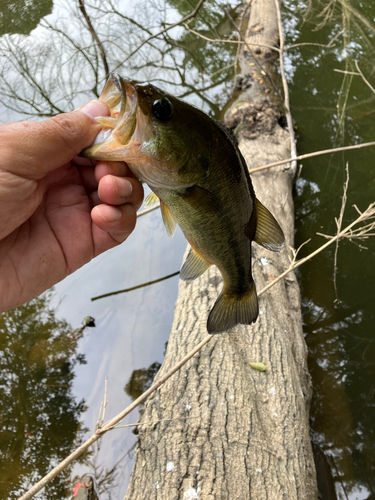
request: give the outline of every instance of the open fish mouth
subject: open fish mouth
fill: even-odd
[[[100,96],[100,100],[106,103],[110,110],[111,115],[109,116],[95,118],[97,122],[101,124],[103,129],[99,133],[92,146],[83,150],[81,156],[98,160],[115,160],[119,159],[130,160],[133,155],[129,144],[135,132],[137,123],[137,115],[138,103],[137,92],[132,82],[125,80],[115,73],[112,73],[109,78]]]

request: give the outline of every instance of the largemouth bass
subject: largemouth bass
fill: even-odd
[[[216,121],[197,108],[170,95],[150,84],[126,80],[114,73],[109,79],[100,97],[110,108],[111,116],[96,118],[103,128],[92,147],[85,149],[82,155],[97,160],[125,161],[136,176],[149,185],[153,192],[149,199],[159,197],[163,220],[169,235],[173,234],[178,223],[191,247],[180,273],[181,280],[192,281],[202,274],[212,265],[216,265],[222,274],[224,286],[208,317],[207,326],[208,333],[220,333],[238,324],[252,324],[258,317],[258,303],[255,284],[252,276],[251,247],[252,240],[269,250],[279,252],[284,246],[283,232],[273,216],[256,197],[244,158],[226,130]]]

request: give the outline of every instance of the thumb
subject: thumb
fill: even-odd
[[[43,177],[49,172],[63,165],[71,160],[86,147],[91,145],[101,129],[100,125],[93,118],[97,116],[106,116],[110,114],[107,105],[99,100],[89,102],[89,103],[75,111],[61,114],[41,122],[21,122],[8,124],[0,126],[0,147],[1,169],[27,178],[36,180]]]

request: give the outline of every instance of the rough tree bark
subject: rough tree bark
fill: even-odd
[[[250,327],[238,326],[227,333],[215,336],[209,343],[146,402],[139,422],[161,422],[139,427],[135,464],[126,498],[130,500],[178,500],[195,499],[206,500],[265,499],[310,500],[317,498],[315,470],[309,434],[309,407],[311,395],[311,384],[306,361],[307,351],[302,330],[299,286],[293,273],[288,278],[275,286],[260,298],[260,315],[256,323]],[[257,64],[248,66],[258,59],[266,66],[272,52],[261,44],[277,46],[278,34],[274,0],[253,0],[246,40],[260,45],[252,50],[244,49],[242,56],[242,72],[252,75],[252,87],[239,97],[246,103],[231,108],[226,121],[238,137],[240,148],[250,169],[263,164],[290,157],[289,133],[278,124],[280,113],[278,106],[264,96],[265,84]],[[295,173],[291,168],[277,167],[251,175],[257,196],[276,216],[286,235],[286,247],[279,255],[253,245],[253,273],[258,291],[289,266],[294,238],[294,217],[292,186]],[[191,350],[207,335],[206,324],[207,316],[222,286],[221,274],[213,266],[203,276],[191,283],[180,282],[174,320],[164,363],[156,378],[162,375]],[[249,362],[263,362],[268,368],[264,373],[250,369]]]

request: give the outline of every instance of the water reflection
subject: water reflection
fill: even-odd
[[[161,366],[160,362],[155,362],[146,369],[140,369],[134,370],[132,374],[128,383],[126,384],[124,389],[127,394],[131,397],[133,401],[143,394],[152,384],[154,378]]]
[[[309,349],[309,367],[313,380],[314,392],[311,409],[313,438],[327,454],[332,470],[339,498],[351,500],[373,498],[375,489],[375,390],[374,380],[375,338],[373,305],[375,272],[373,260],[375,254],[374,243],[371,239],[366,241],[369,251],[362,251],[346,242],[340,243],[338,254],[338,295],[342,303],[336,307],[333,281],[334,251],[329,251],[302,267],[298,273],[302,291],[304,328]],[[299,153],[363,142],[374,138],[375,124],[371,118],[375,102],[373,93],[359,76],[342,73],[333,70],[357,72],[355,61],[372,82],[375,27],[373,23],[375,6],[371,3],[324,1],[304,4],[292,0],[284,3],[288,43],[321,43],[322,47],[300,46],[288,52],[292,114],[298,125],[299,137]],[[346,153],[303,162],[302,176],[297,185],[296,210],[297,246],[312,237],[311,243],[306,247],[306,253],[320,243],[316,233],[334,234],[336,230],[335,217],[339,215],[346,162],[349,162],[350,180],[344,224],[349,223],[357,213],[350,207],[355,203],[363,210],[375,199],[375,185],[373,181],[373,149],[357,154]],[[301,10],[295,17],[295,6]]]
[[[0,315],[0,398],[1,402],[0,417],[2,431],[0,436],[0,499],[17,498],[20,493],[26,491],[30,483],[42,478],[52,466],[64,459],[74,446],[81,442],[84,431],[81,425],[81,417],[85,407],[84,400],[77,401],[72,392],[75,365],[85,363],[85,356],[77,353],[77,344],[83,333],[83,327],[73,330],[67,322],[56,317],[54,309],[50,307],[51,291],[25,305]],[[59,500],[64,497],[66,492],[64,477],[60,476],[48,486],[48,498]]]
[[[11,33],[28,34],[35,28],[43,17],[51,13],[52,10],[53,0],[2,0],[0,6],[0,36]]]

